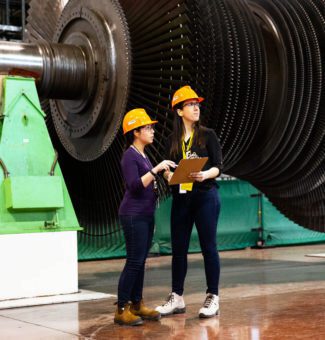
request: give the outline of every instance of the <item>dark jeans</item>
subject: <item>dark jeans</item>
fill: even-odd
[[[154,227],[154,216],[124,216],[119,216],[121,224],[123,228],[126,245],[127,256],[125,265],[120,277],[118,287],[118,306],[123,307],[127,302],[131,301],[135,303],[140,301],[142,298],[145,262],[152,242]]]
[[[206,292],[218,295],[218,291],[220,271],[220,263],[216,240],[217,224],[220,208],[220,197],[217,189],[215,187],[207,191],[203,191],[189,192],[185,194],[178,194],[173,196],[171,215],[171,229],[172,251],[172,291],[182,296],[184,289],[184,283],[187,271],[187,256],[193,224],[195,223],[198,233],[201,248],[204,259],[207,289]]]

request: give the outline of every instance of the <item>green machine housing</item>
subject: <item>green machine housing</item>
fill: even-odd
[[[41,108],[35,84],[34,79],[8,76],[2,78],[2,85],[3,93],[0,97],[2,101],[0,115],[0,234],[14,234],[59,231],[72,231],[81,230],[58,163],[58,156],[52,145],[44,119],[45,115]]]

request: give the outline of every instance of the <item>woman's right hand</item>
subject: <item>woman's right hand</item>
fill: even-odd
[[[152,169],[155,173],[158,173],[164,170],[169,172],[170,168],[174,168],[176,167],[176,163],[172,161],[168,160],[165,160],[161,162]]]
[[[173,175],[173,172],[172,172],[168,170],[166,172],[165,170],[163,177],[164,175],[165,181],[166,179],[168,183],[171,179]]]

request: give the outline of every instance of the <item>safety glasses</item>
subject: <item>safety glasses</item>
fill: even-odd
[[[189,102],[185,104],[184,103],[183,108],[187,106],[190,107],[195,107],[195,106],[199,108],[201,107],[201,104],[198,102]]]

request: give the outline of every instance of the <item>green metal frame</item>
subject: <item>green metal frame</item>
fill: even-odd
[[[2,107],[0,115],[0,234],[9,234],[60,231],[68,231],[81,230],[76,216],[59,166],[57,162],[57,156],[50,139],[44,119],[45,115],[41,108],[34,80],[29,78],[13,77],[8,76],[3,79],[3,86]]]

